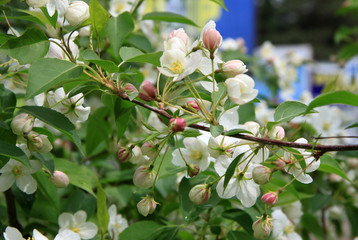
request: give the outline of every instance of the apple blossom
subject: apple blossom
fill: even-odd
[[[267,204],[272,207],[273,206],[277,204],[278,200],[278,192],[267,192],[269,193],[265,193],[261,198],[262,202],[265,202],[263,203]]]
[[[131,146],[127,147],[120,147],[119,149],[117,158],[119,162],[124,162],[128,160],[131,156],[132,151]]]
[[[50,38],[50,45],[48,53],[47,52],[46,57],[51,58],[57,58],[63,60],[69,60],[69,58],[63,49],[64,48],[64,44],[61,40],[54,38]],[[79,34],[76,30],[75,32],[64,35],[64,41],[67,45],[67,41],[69,44],[69,48],[74,59],[78,59],[80,52],[78,47],[74,41],[75,39]],[[67,38],[71,37],[70,38],[70,39]]]
[[[186,126],[186,121],[183,119],[178,117],[176,118],[171,118],[169,121],[169,127],[171,131],[176,132],[184,131],[184,130]]]
[[[275,209],[272,214],[273,222],[272,220],[273,226],[272,237],[275,239],[283,239],[298,240],[302,240],[302,239],[295,231],[295,227],[294,225],[280,209]]]
[[[200,110],[197,102],[192,100],[190,101],[188,101],[184,106],[184,108],[188,109],[188,110],[193,112],[196,113],[194,112],[199,112],[199,110]]]
[[[52,176],[50,178],[53,184],[58,188],[63,188],[67,187],[70,181],[68,176],[63,172],[61,171],[56,171],[58,170],[54,171]]]
[[[189,177],[193,177],[197,175],[200,171],[200,168],[197,166],[193,164],[189,164],[188,166],[187,164],[187,174]]]
[[[185,43],[183,44],[187,45],[189,38],[184,29],[182,28],[178,28],[180,29],[174,30],[169,34],[168,40],[169,39],[171,39],[175,37],[180,39]]]
[[[37,188],[37,183],[31,175],[32,174],[40,170],[42,166],[40,162],[36,160],[30,160],[31,167],[30,168],[24,165],[18,161],[11,159],[0,169],[1,176],[0,174],[0,193],[8,190],[15,182],[19,189],[27,194],[31,194],[35,192]]]
[[[189,197],[191,201],[197,204],[202,204],[206,202],[207,202],[211,195],[211,188],[209,185],[205,184],[201,184],[194,186],[189,192]]]
[[[35,8],[39,8],[43,7],[47,4],[48,0],[26,0],[26,2],[30,7]]]
[[[270,138],[280,140],[284,138],[285,134],[285,130],[280,126],[275,126],[269,131],[268,135]]]
[[[83,1],[75,1],[71,3],[70,3],[65,13],[65,18],[72,26],[76,26],[88,19],[90,16],[89,7],[87,3]]]
[[[75,214],[67,213],[68,212],[63,213],[59,216],[58,221],[60,228],[59,232],[60,234],[67,230],[69,230],[75,234],[80,238],[78,239],[91,239],[97,234],[98,230],[97,226],[94,223],[90,222],[86,222],[87,215],[85,211],[81,210],[79,212],[78,210]]]
[[[140,201],[137,205],[137,208],[140,214],[144,215],[142,216],[147,216],[148,214],[152,214],[155,210],[158,203],[156,202],[152,196],[147,195],[147,196]]]
[[[249,76],[245,74],[239,74],[232,78],[228,78],[225,82],[227,89],[227,94],[230,100],[235,103],[241,105],[246,103],[252,100],[257,96],[259,90],[253,89],[255,85],[254,80]]]
[[[272,169],[271,169],[265,166],[261,165],[256,167],[255,167],[252,172],[252,175],[254,182],[260,185],[263,185],[269,182],[271,178],[272,174]]]
[[[240,60],[230,60],[232,61],[225,62],[222,66],[222,70],[225,76],[228,77],[234,77],[237,75],[242,74],[248,71],[245,64]]]
[[[254,237],[258,239],[265,239],[269,237],[273,228],[272,218],[271,218],[268,216],[263,216],[253,223],[252,228],[254,232]]]
[[[47,10],[49,15],[51,16],[55,15],[54,14],[56,10],[58,14],[58,17],[62,17],[64,16],[67,9],[69,5],[69,0],[48,0],[47,6]]]
[[[149,159],[153,160],[157,157],[158,153],[157,150],[158,146],[150,142],[147,142],[143,143],[143,144],[141,148],[142,153],[147,156],[149,157]]]
[[[108,228],[108,232],[112,240],[113,239],[118,239],[118,236],[122,231],[128,227],[128,223],[126,219],[120,214],[117,214],[117,209],[115,205],[111,205],[108,210],[109,218]]]
[[[135,185],[142,188],[148,188],[152,187],[156,178],[157,173],[156,172],[153,168],[152,166],[141,166],[136,169],[136,170],[133,177],[133,181],[134,185]]]
[[[26,135],[27,142],[27,146],[29,150],[33,152],[46,153],[51,151],[52,149],[52,145],[48,139],[47,135],[40,134],[36,132],[32,131]]]
[[[203,28],[201,32],[201,36],[200,39],[202,40],[204,47],[210,51],[211,52],[213,52],[221,46],[222,41],[222,37],[218,31],[216,29],[216,25],[214,21],[212,20],[210,20]]]
[[[22,113],[13,118],[13,119],[11,123],[11,128],[14,133],[21,136],[30,132],[32,129],[34,125],[34,117],[30,115],[25,113]]]
[[[134,2],[134,0],[111,0],[109,4],[109,11],[108,11],[113,17],[117,17],[118,16],[122,13],[126,11],[130,11],[131,7],[132,9],[132,5]]]

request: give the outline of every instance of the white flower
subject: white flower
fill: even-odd
[[[201,56],[201,52],[199,51],[192,53],[188,56],[186,56],[186,53],[179,49],[174,49],[166,50],[163,54],[160,59],[161,65],[158,69],[161,73],[169,77],[174,77],[173,81],[178,81],[184,78],[194,72],[198,67],[200,63]]]
[[[19,230],[15,228],[11,227],[7,227],[5,230],[5,232],[3,233],[5,240],[25,240]],[[79,238],[78,235],[73,233],[72,231],[66,230],[62,233],[64,234],[59,234],[53,239],[56,240],[80,240],[80,236]],[[33,231],[33,235],[32,239],[35,240],[48,240],[48,238],[41,234],[38,230],[34,229]]]
[[[211,30],[216,30],[216,23],[212,20],[210,20],[210,21],[206,23],[206,24],[203,28],[200,35],[200,41],[203,42],[204,40],[204,33]],[[222,38],[220,35],[221,39],[220,42],[216,45],[221,46],[222,42]]]
[[[302,238],[295,232],[294,225],[280,209],[275,209],[272,214],[273,221],[273,230],[272,235],[273,239],[286,240],[301,240]]]
[[[235,103],[238,104],[244,104],[252,100],[256,97],[258,93],[258,89],[253,89],[255,85],[255,83],[253,79],[249,76],[245,74],[240,74],[232,78],[228,78],[225,82],[227,87],[227,94],[230,100]]]
[[[47,4],[48,0],[26,0],[26,2],[30,7],[35,8],[39,8],[45,6]]]
[[[50,16],[53,16],[56,10],[57,10],[58,15],[59,17],[63,17],[69,5],[69,0],[49,0],[49,2],[47,4],[47,10]]]
[[[217,158],[221,155],[231,156],[232,154],[230,153],[234,150],[233,149],[229,147],[232,147],[239,142],[237,139],[231,137],[220,135],[216,137],[215,138],[211,136],[208,142],[208,151],[213,158]]]
[[[231,198],[235,196],[239,199],[244,207],[250,207],[254,205],[258,196],[260,195],[260,189],[259,185],[254,182],[252,178],[252,172],[253,168],[258,165],[249,162],[248,159],[244,160],[245,156],[241,160],[242,162],[236,167],[235,171],[225,190],[224,187],[224,176],[218,183],[216,189],[219,196],[226,199]],[[222,155],[218,157],[215,163],[214,167],[217,173],[221,176],[225,174],[227,169],[232,161],[241,153],[236,148],[234,151],[233,157],[231,158]]]
[[[296,201],[292,203],[287,205],[284,205],[280,208],[282,208],[282,210],[291,221],[293,221],[293,223],[298,224],[300,220],[302,215],[303,215],[302,209],[302,205],[300,201]]]
[[[82,105],[84,102],[83,94],[81,93],[78,94],[70,98],[65,93],[63,88],[61,87],[54,92],[50,91],[47,95],[47,99],[50,106],[53,106],[53,109],[66,115],[67,118],[73,123],[79,122],[83,122],[87,120],[90,112],[90,107],[83,107]]]
[[[109,12],[113,17],[117,17],[119,15],[123,12],[128,11],[130,11],[132,7],[134,1],[132,0],[111,0],[109,4],[110,5]]]
[[[117,216],[117,209],[115,205],[111,205],[109,209],[108,208],[109,218],[108,231],[111,238],[112,239],[116,240],[118,239],[118,235],[125,229],[128,227],[128,223],[126,219],[124,218],[119,214]]]
[[[3,192],[7,190],[16,182],[16,184],[20,190],[28,194],[31,194],[35,192],[37,188],[37,183],[31,175],[41,169],[41,163],[36,160],[30,160],[31,168],[27,167],[18,161],[11,159],[0,169],[1,176],[0,177],[0,192]]]
[[[5,239],[6,240],[25,240],[22,236],[22,234],[20,233],[18,229],[11,227],[7,227],[4,232],[3,235]]]
[[[82,1],[75,1],[70,4],[65,13],[65,17],[69,24],[73,26],[76,26],[81,23],[88,19],[90,16],[89,8],[88,4]]]
[[[50,38],[50,45],[48,53],[47,53],[46,57],[51,58],[57,58],[63,60],[69,60],[68,56],[67,55],[60,46],[64,47],[64,46],[63,42],[58,39],[52,38]],[[74,42],[75,38],[80,34],[76,31],[75,30],[70,37],[70,38],[68,42],[69,33],[65,35],[64,36],[64,41],[69,43],[69,47],[74,58],[77,59],[79,55],[79,49],[77,45]]]
[[[312,155],[311,153],[307,152],[303,149],[294,149],[297,150],[304,160],[307,168],[304,172],[301,171],[303,171],[300,164],[293,154],[286,151],[284,155],[284,157],[285,161],[291,163],[291,164],[286,165],[285,168],[286,172],[293,175],[296,179],[296,180],[305,184],[311,183],[313,180],[311,176],[305,173],[307,173],[312,172],[316,170],[317,170],[320,165],[320,160],[316,160]],[[302,138],[299,139],[294,142],[297,143],[302,143],[307,144],[308,142],[306,139]]]
[[[183,142],[186,148],[180,148],[180,150],[183,155],[183,156],[188,163],[199,167],[200,171],[203,171],[207,169],[210,163],[210,156],[208,151],[208,147],[205,143],[205,142],[197,138],[191,137],[183,139]],[[180,154],[179,149],[177,149],[172,153],[173,157],[172,161],[174,165],[181,166],[186,166],[186,165],[182,158]]]
[[[76,234],[81,239],[91,239],[96,235],[98,230],[97,226],[93,223],[89,222],[86,222],[87,215],[85,211],[81,210],[77,212],[74,215],[69,213],[63,213],[59,216],[58,223],[59,221],[60,231],[59,229],[60,234],[65,234],[64,232],[65,230],[69,230]]]

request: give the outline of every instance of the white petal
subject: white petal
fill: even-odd
[[[227,156],[223,155],[222,155],[217,158],[215,163],[214,166],[215,171],[221,176],[224,175],[232,160],[232,159]]]
[[[79,232],[80,234],[82,239],[91,239],[97,234],[98,230],[97,226],[94,223],[88,222],[86,223],[80,227],[80,231]]]
[[[179,149],[175,149],[177,150],[174,150],[172,154],[173,158],[172,159],[172,163],[177,166],[184,166],[186,165],[183,159],[182,158],[181,153],[180,155]],[[186,149],[181,148],[180,150],[183,152]]]
[[[3,235],[5,239],[6,240],[25,240],[22,236],[22,235],[18,229],[11,227],[7,227]]]
[[[5,192],[7,190],[14,184],[15,180],[15,176],[11,173],[3,173],[0,177],[0,192]]]
[[[48,238],[47,238],[38,231],[39,230],[34,229],[33,232],[33,236],[34,240],[48,240]]]
[[[66,213],[62,213],[59,217],[58,222],[61,229],[64,229],[72,227],[74,224],[74,218],[72,214],[68,213],[64,212]]]
[[[87,120],[91,110],[91,109],[92,108],[88,107],[79,106],[75,108],[77,109],[75,110],[77,115],[78,115],[78,120],[82,122],[83,122]]]
[[[111,220],[114,221],[117,214],[117,210],[116,205],[112,204],[108,209],[108,212],[110,220],[109,220],[111,223]]]
[[[79,211],[74,214],[74,222],[78,225],[82,224],[86,222],[87,216],[86,212],[82,210]]]
[[[37,189],[37,184],[33,177],[30,175],[23,175],[25,176],[21,176],[16,179],[16,184],[19,188],[22,191],[28,194],[30,194],[34,193]]]
[[[224,178],[222,178],[218,183],[217,187],[216,188],[217,192],[219,196],[219,197],[227,199],[232,198],[237,193],[239,185],[235,178],[231,178],[225,190],[224,189]]]
[[[79,234],[72,232],[74,231],[68,230],[64,230],[62,231],[58,234],[56,236],[54,240],[81,240],[81,238]]]
[[[296,177],[296,180],[302,183],[307,184],[311,183],[313,180],[311,176],[303,172],[304,173],[301,173],[302,169],[299,169],[293,168],[292,171],[293,176]]]
[[[241,183],[241,187],[237,194],[238,200],[239,198],[244,207],[249,207],[253,206],[256,202],[256,200],[260,193],[259,186],[260,185],[255,184],[253,180],[243,180],[239,183]]]

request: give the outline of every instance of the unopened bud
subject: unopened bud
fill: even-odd
[[[229,78],[234,77],[237,75],[242,74],[248,71],[245,64],[240,60],[230,60],[232,61],[225,62],[222,67],[222,70],[225,76]]]
[[[275,139],[280,140],[284,138],[285,136],[285,130],[280,126],[276,126],[274,127],[269,131],[268,135],[271,139]]]
[[[34,117],[28,114],[24,113],[22,113],[13,118],[12,122],[11,123],[11,128],[14,134],[19,135],[21,135],[29,133],[32,129],[34,124]]]
[[[203,41],[204,47],[210,51],[211,52],[215,51],[218,47],[219,48],[222,41],[222,37],[218,31],[214,29],[207,29],[203,34]]]
[[[156,89],[152,83],[150,81],[146,80],[145,81],[144,80],[140,86],[139,94],[139,98],[140,98],[145,101],[149,102],[156,98]]]
[[[273,229],[273,225],[271,220],[272,219],[267,216],[266,217],[262,217],[253,223],[252,228],[254,232],[254,237],[258,239],[266,239],[270,236],[271,232]]]
[[[126,94],[127,92],[127,95],[131,95],[138,92],[137,88],[132,84],[131,83],[127,83],[123,86],[123,90]]]
[[[68,186],[69,182],[69,177],[64,173],[60,171],[54,171],[52,176],[50,178],[53,184],[58,188],[64,188]]]
[[[260,126],[257,122],[249,121],[247,122],[246,123],[245,121],[244,126],[246,126],[247,130],[251,132],[254,136],[257,136],[260,132]]]
[[[158,203],[156,202],[152,196],[147,195],[147,196],[140,201],[137,205],[137,208],[140,214],[144,215],[142,216],[147,216],[148,214],[152,214],[155,210]]]
[[[170,130],[172,130],[174,132],[184,131],[184,130],[186,126],[186,121],[183,119],[178,117],[176,118],[171,118],[169,121],[169,126]]]
[[[277,159],[275,163],[276,167],[280,169],[284,169],[283,168],[286,164],[284,163],[286,162],[281,159]]]
[[[132,151],[131,147],[120,147],[118,153],[118,161],[120,162],[124,162],[128,160],[131,156]]]
[[[255,167],[252,172],[252,177],[255,183],[261,185],[263,185],[269,182],[271,178],[272,174],[272,169],[269,168],[265,166],[261,165],[256,167]]]
[[[273,206],[277,204],[278,200],[278,192],[270,192],[265,194],[261,197],[262,203],[263,201],[266,205],[267,204],[272,207]]]
[[[153,186],[156,177],[156,173],[153,169],[152,166],[141,166],[136,169],[136,170],[133,177],[133,181],[134,185],[135,185],[142,188],[149,188]]]
[[[171,39],[175,37],[176,37],[182,40],[185,45],[187,45],[189,37],[188,36],[183,28],[178,28],[180,29],[174,30],[170,33],[168,38]]]
[[[198,110],[200,110],[198,105],[196,101],[188,101],[184,106],[184,108],[189,110],[190,111],[195,113],[200,111]]]
[[[204,203],[210,198],[211,194],[211,188],[206,184],[200,184],[195,186],[190,190],[189,195],[190,200],[196,204],[202,204]]]
[[[36,132],[32,131],[26,136],[27,140],[27,145],[29,150],[33,152],[46,153],[51,151],[52,150],[52,146],[46,135],[39,134]]]
[[[197,175],[200,171],[200,168],[198,166],[191,164],[192,165],[187,165],[187,173],[189,177],[193,177]]]
[[[35,8],[39,8],[43,7],[47,4],[48,0],[26,0],[26,2],[30,7]]]
[[[68,7],[65,13],[65,18],[69,23],[72,26],[76,26],[81,23],[88,19],[90,16],[89,7],[87,3],[83,1],[73,1]]]
[[[156,145],[151,143],[152,142],[145,142],[142,146],[141,148],[142,154],[147,156],[152,160],[156,158],[157,154],[157,149]]]

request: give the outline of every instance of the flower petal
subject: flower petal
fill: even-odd
[[[21,176],[16,179],[16,184],[19,188],[22,191],[28,194],[30,194],[34,193],[37,189],[37,184],[33,177],[30,175],[23,175],[25,176]]]
[[[74,222],[78,225],[80,225],[86,222],[87,217],[87,213],[85,211],[81,210],[77,212],[74,215]]]
[[[80,234],[82,239],[91,239],[97,234],[98,230],[97,226],[94,223],[88,222],[86,223],[80,227],[80,229],[79,234]]]
[[[59,217],[58,222],[61,229],[65,229],[70,228],[74,225],[74,218],[72,214],[65,212],[66,213],[62,213]]]
[[[14,184],[15,180],[15,176],[11,173],[3,173],[0,177],[0,192],[3,192],[7,190]]]
[[[22,235],[18,229],[11,227],[7,227],[3,235],[5,239],[6,240],[25,240],[22,236]]]

